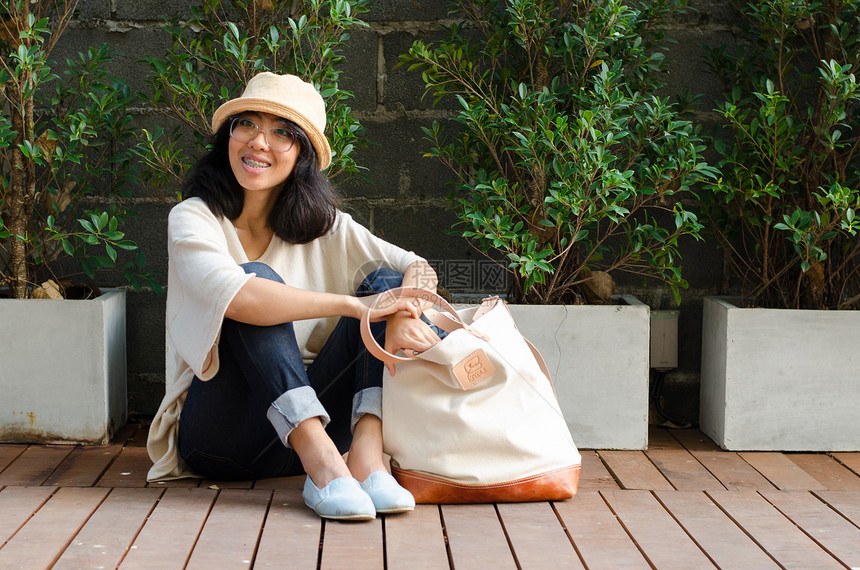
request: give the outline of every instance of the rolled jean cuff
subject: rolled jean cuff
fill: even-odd
[[[315,390],[309,386],[302,386],[287,391],[271,404],[267,412],[267,417],[273,426],[281,440],[289,448],[288,435],[304,420],[315,417],[319,417],[324,427],[330,422],[330,417],[318,399]]]
[[[350,428],[353,432],[357,423],[365,414],[370,414],[375,415],[381,419],[382,417],[382,387],[369,387],[363,389],[355,394],[353,398],[353,409]]]

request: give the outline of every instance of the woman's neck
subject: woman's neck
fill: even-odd
[[[242,212],[232,223],[238,228],[245,229],[257,234],[267,231],[271,232],[271,228],[269,220],[271,212],[278,198],[278,193],[271,193],[253,192],[245,191],[245,197]]]
[[[262,195],[246,191],[243,209],[240,215],[232,221],[248,258],[252,260],[258,259],[266,250],[274,234],[269,218],[278,194]]]

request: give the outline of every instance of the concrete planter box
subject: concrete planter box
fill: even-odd
[[[704,306],[700,415],[701,429],[723,448],[729,450],[838,451],[860,451],[860,416],[857,411],[860,400],[860,359],[857,352],[860,335],[860,311],[822,311],[738,308],[727,297],[705,297]]]
[[[0,430],[0,442],[69,443],[106,444],[117,429],[127,421],[126,356],[126,311],[124,291],[110,290],[95,300],[0,300]]]
[[[551,306],[509,305],[518,327],[524,336],[534,343],[543,355],[552,374],[561,408],[578,447],[588,449],[646,449],[648,439],[650,318],[649,307],[631,296],[623,296],[625,304],[609,306]]]

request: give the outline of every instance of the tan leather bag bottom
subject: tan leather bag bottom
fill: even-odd
[[[402,469],[392,463],[392,473],[399,483],[413,494],[417,503],[446,504],[541,501],[554,500],[565,500],[573,497],[577,490],[580,471],[580,465],[563,468],[520,479],[492,484],[464,484],[429,474]]]

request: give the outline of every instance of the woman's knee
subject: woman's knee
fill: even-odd
[[[281,277],[276,271],[266,264],[261,262],[248,262],[241,265],[246,274],[254,273],[258,277],[269,280],[275,281],[281,283],[285,283]]]
[[[357,296],[362,296],[369,295],[395,288],[400,287],[402,283],[403,275],[398,271],[388,268],[380,268],[368,274],[359,287],[357,291]]]

